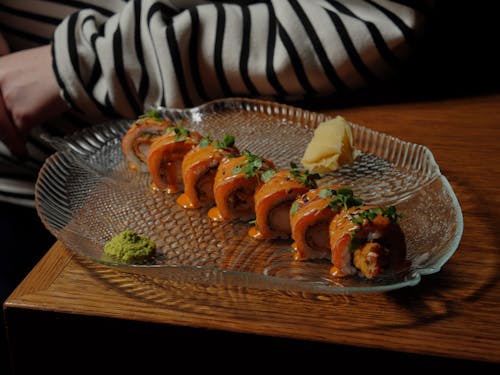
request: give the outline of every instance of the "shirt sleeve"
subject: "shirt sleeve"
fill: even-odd
[[[421,1],[347,0],[288,0],[237,2],[205,2],[185,8],[172,6],[173,1],[129,1],[120,12],[110,16],[96,10],[86,9],[72,14],[57,27],[53,39],[53,66],[64,98],[74,108],[86,114],[134,118],[153,106],[184,108],[222,97],[248,96],[287,101],[349,92],[381,80],[390,75],[409,54],[425,23],[426,8]]]

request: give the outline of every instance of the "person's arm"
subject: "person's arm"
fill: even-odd
[[[21,155],[26,154],[25,140],[33,126],[40,124],[70,109],[61,98],[60,91],[51,67],[52,62],[50,50],[50,45],[40,47],[24,50],[0,57],[0,140],[4,142],[14,154]]]
[[[220,2],[201,5],[183,10],[170,8],[165,1],[130,1],[121,12],[109,18],[95,11],[84,10],[70,16],[56,29],[53,46],[54,70],[65,99],[70,105],[84,113],[136,117],[152,106],[187,107],[220,97],[241,96],[273,97],[284,100],[354,90],[387,76],[407,53],[415,39],[423,14],[409,5],[412,1],[372,1],[298,0],[262,2],[255,1],[248,5]]]

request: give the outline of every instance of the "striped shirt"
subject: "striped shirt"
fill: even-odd
[[[216,98],[239,96],[257,97],[286,102],[349,92],[375,83],[389,76],[409,54],[423,28],[428,10],[427,1],[335,0],[210,1],[184,0],[144,1],[96,0],[0,0],[0,29],[13,51],[52,43],[53,65],[62,96],[73,110],[58,119],[34,129],[29,139],[30,157],[23,161],[15,159],[0,141],[0,200],[33,206],[34,182],[43,160],[53,151],[39,136],[43,133],[63,135],[84,126],[111,118],[134,118],[156,105],[179,108],[191,107]]]

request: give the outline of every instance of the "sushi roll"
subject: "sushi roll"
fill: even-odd
[[[239,155],[238,149],[234,145],[234,136],[227,135],[220,141],[214,141],[207,137],[203,138],[198,145],[186,153],[182,162],[182,175],[184,187],[184,193],[179,196],[177,203],[184,208],[198,208],[213,205],[215,201],[213,188],[215,176],[219,165],[224,158]]]
[[[298,197],[292,205],[290,211],[290,219],[293,243],[292,247],[296,250],[295,255],[295,260],[320,259],[331,259],[330,234],[329,230],[331,221],[343,208],[359,205],[363,202],[359,198],[355,197],[351,189],[333,186],[309,190],[306,194]]]
[[[124,156],[128,166],[131,170],[143,172],[148,172],[147,161],[151,145],[156,138],[165,134],[168,128],[172,126],[171,122],[161,117],[159,113],[153,111],[140,117],[137,121],[132,124],[122,139],[121,145]]]
[[[312,188],[317,188],[316,181],[320,176],[317,174],[311,174],[307,171],[298,171],[296,165],[292,163],[290,170],[281,170],[270,177],[256,192],[254,197],[255,203],[256,221],[254,227],[250,228],[249,233],[250,236],[257,239],[289,238],[291,234],[290,215],[290,208],[297,197],[304,194]]]
[[[404,261],[406,250],[404,236],[398,223],[401,215],[396,212],[396,208],[392,206],[387,208],[368,206],[350,208],[335,217],[330,224],[330,240],[332,255],[331,260],[333,265],[331,269],[332,276],[343,277],[359,273],[368,279],[372,279],[388,268],[397,269],[397,265]]]
[[[270,160],[264,159],[245,150],[242,155],[236,157],[223,159],[218,168],[215,176],[213,189],[215,202],[216,206],[211,208],[208,213],[211,220],[218,221],[238,219],[245,221],[251,220],[255,217],[254,196],[256,190],[263,182],[269,174],[274,173],[275,169],[274,163]]]
[[[152,181],[151,188],[169,193],[176,193],[182,190],[183,186],[182,175],[182,162],[185,155],[201,141],[202,137],[198,132],[186,130],[181,126],[176,126],[168,129],[166,134],[155,139],[151,146],[147,160],[148,170],[151,176]]]

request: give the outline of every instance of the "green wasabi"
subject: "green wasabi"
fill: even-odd
[[[156,246],[154,242],[148,238],[137,233],[131,230],[125,230],[114,237],[104,245],[104,253],[117,259],[127,263],[144,263],[155,254]]]

